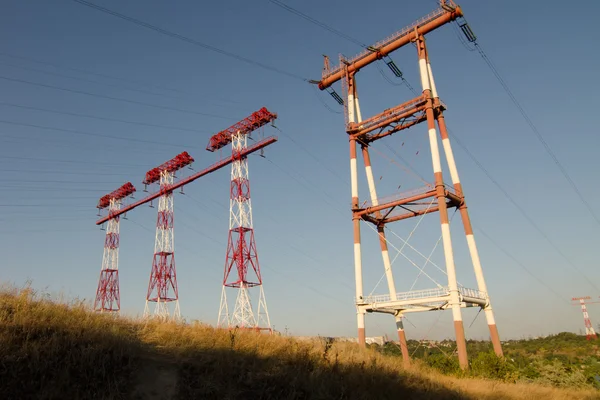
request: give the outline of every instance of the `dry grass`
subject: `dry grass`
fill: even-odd
[[[408,370],[403,369],[398,358],[384,356],[349,343],[328,343],[324,341],[303,341],[276,336],[267,336],[253,332],[220,330],[201,324],[182,324],[136,321],[91,313],[79,303],[66,305],[36,298],[31,291],[0,290],[0,399],[222,399],[530,399],[595,399],[600,397],[594,390],[568,390],[524,384],[510,384],[478,379],[461,379],[444,376],[417,364]]]

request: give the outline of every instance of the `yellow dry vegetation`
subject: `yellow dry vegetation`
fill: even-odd
[[[93,313],[81,302],[60,303],[48,297],[37,295],[30,289],[6,288],[0,291],[0,399],[265,399],[558,399],[596,399],[600,397],[595,390],[561,389],[521,383],[513,384],[487,380],[444,376],[418,363],[405,370],[399,358],[386,356],[350,343],[333,343],[323,340],[304,341],[276,335],[271,336],[250,331],[217,329],[201,323],[178,324],[155,321],[148,322]]]

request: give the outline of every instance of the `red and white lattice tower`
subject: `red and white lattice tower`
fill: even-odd
[[[247,149],[247,137],[250,132],[274,120],[277,114],[269,113],[265,107],[228,129],[217,134],[212,137],[206,150],[213,151],[223,147],[229,143],[232,143],[232,163],[230,193],[230,209],[229,232],[221,299],[217,326],[227,328],[241,328],[261,330],[272,332],[263,286],[257,251],[254,237],[247,157],[239,154]],[[255,313],[253,309],[250,293],[251,288],[258,288],[258,305]],[[227,291],[236,290],[235,301],[231,312],[227,297]]]
[[[589,340],[598,338],[590,320],[585,301],[587,300],[591,300],[591,296],[584,296],[586,297],[572,298],[573,301],[578,301],[581,307],[583,315],[585,327],[586,337]]]
[[[120,218],[118,217],[109,219],[106,232],[102,263],[99,281],[94,306],[94,311],[105,312],[120,312],[120,294],[118,268]],[[120,210],[122,202],[124,198],[133,194],[136,190],[132,183],[128,182],[116,190],[102,197],[96,207],[100,210],[108,208],[109,216],[114,213]]]
[[[159,181],[161,194],[159,200],[154,253],[144,312],[144,319],[153,316],[165,319],[179,320],[181,316],[180,311],[174,252],[174,207],[172,186],[174,182],[175,172],[180,169],[192,163],[193,159],[187,152],[183,152],[171,160],[147,172],[144,182],[145,186]],[[153,312],[149,303],[156,303]],[[169,305],[173,303],[173,308]]]

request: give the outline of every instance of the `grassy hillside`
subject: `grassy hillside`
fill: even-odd
[[[60,304],[47,298],[41,299],[30,290],[0,290],[0,399],[293,399],[598,399],[596,390],[569,390],[525,384],[513,384],[481,379],[448,377],[417,363],[408,370],[403,370],[399,358],[368,349],[360,349],[356,344],[301,341],[277,336],[267,336],[251,332],[218,330],[202,324],[180,324],[136,321],[91,313],[80,303]]]

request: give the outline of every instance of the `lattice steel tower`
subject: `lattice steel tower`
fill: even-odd
[[[254,236],[247,157],[239,154],[246,151],[247,147],[248,134],[254,130],[274,120],[276,116],[264,108],[255,113],[224,131],[213,136],[210,141],[207,150],[212,151],[219,149],[231,142],[233,163],[232,161],[230,192],[230,212],[228,241],[222,291],[217,326],[227,328],[235,327],[268,331],[272,332]],[[255,314],[249,290],[253,288],[258,289],[258,303]],[[228,302],[227,293],[235,290],[236,294],[232,312]]]
[[[147,172],[144,182],[145,186],[159,181],[161,194],[159,200],[157,222],[153,261],[148,288],[144,312],[144,319],[152,315],[160,318],[177,320],[181,319],[180,310],[174,252],[174,215],[173,192],[171,188],[174,182],[174,175],[176,171],[192,163],[193,159],[187,152],[183,152],[171,160]],[[151,301],[155,303],[154,311],[149,310]]]
[[[94,306],[94,311],[105,312],[120,312],[120,293],[118,269],[119,244],[120,240],[119,227],[120,229],[120,218],[116,217],[108,220],[105,239],[102,264],[100,275]],[[133,194],[136,190],[132,183],[128,182],[116,190],[102,197],[99,201],[97,207],[99,211],[108,207],[108,215],[110,216],[120,210],[123,199]]]
[[[502,356],[502,350],[463,191],[454,158],[443,113],[445,106],[440,100],[436,89],[424,35],[447,23],[462,18],[462,10],[450,0],[440,0],[440,8],[388,38],[370,47],[352,59],[340,58],[340,64],[331,70],[326,59],[322,78],[318,85],[321,90],[327,89],[337,100],[341,100],[330,86],[341,79],[345,107],[346,129],[350,143],[350,161],[356,291],[355,303],[357,310],[358,338],[361,345],[365,345],[365,314],[375,312],[394,315],[404,363],[410,363],[402,319],[406,313],[450,309],[453,316],[459,362],[463,369],[468,368],[468,362],[461,308],[475,306],[484,310],[493,347],[497,355]],[[386,234],[387,224],[415,217],[421,217],[433,212],[439,212],[447,282],[446,286],[437,283],[437,288],[397,292],[391,265]],[[433,183],[408,193],[398,193],[392,197],[380,198],[377,193],[369,151],[371,143],[421,123],[426,121],[433,172]],[[415,98],[367,119],[362,119],[356,83],[356,74],[361,68],[382,59],[398,77],[402,77],[402,73],[388,56],[393,51],[411,43],[416,46],[422,93]],[[389,294],[364,296],[363,287],[362,246],[361,239],[361,221],[371,225],[378,235],[386,280]],[[457,208],[460,213],[478,289],[469,289],[458,284],[448,217],[448,208]],[[358,188],[357,145],[361,149],[367,181],[370,201],[360,202]],[[436,123],[438,128],[452,184],[444,184]],[[464,21],[460,24],[464,33],[472,33]]]
[[[584,297],[573,297],[571,301],[577,301],[581,307],[582,312],[584,320],[586,336],[586,340],[597,339],[597,336],[590,319],[587,310],[586,304],[586,300],[591,300],[591,296],[586,296]],[[596,302],[588,302],[589,303],[598,303]]]

